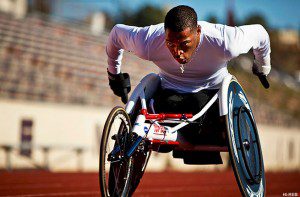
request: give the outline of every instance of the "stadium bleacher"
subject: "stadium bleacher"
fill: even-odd
[[[114,96],[108,86],[106,70],[106,59],[105,46],[107,38],[107,34],[95,36],[90,33],[88,29],[84,29],[78,26],[55,21],[47,20],[37,15],[29,16],[23,19],[15,19],[5,14],[0,14],[0,97],[10,99],[26,100],[42,102],[49,102],[75,104],[93,105],[110,107],[121,104],[118,98]],[[131,73],[132,83],[134,87],[142,77],[151,72],[156,72],[159,70],[150,62],[144,61],[126,52],[123,62],[123,71]],[[259,104],[250,98],[258,122],[270,124],[286,125],[290,125],[294,122],[292,118],[265,104]]]
[[[56,22],[46,21],[36,16],[32,16],[21,20],[14,19],[7,15],[0,14],[0,63],[1,97],[16,99],[23,99],[27,100],[94,105],[107,106],[112,106],[119,102],[117,98],[112,95],[107,83],[105,47],[106,35],[95,36],[77,27],[72,27]],[[133,77],[133,84],[137,84],[141,77],[150,72],[152,66],[139,66],[135,57],[131,57],[124,60],[124,65],[129,65],[142,74],[137,77]]]

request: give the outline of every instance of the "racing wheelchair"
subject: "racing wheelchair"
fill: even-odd
[[[100,189],[102,196],[131,196],[137,187],[144,173],[152,151],[160,152],[161,147],[166,148],[173,151],[173,157],[178,158],[183,158],[191,152],[205,153],[204,155],[208,156],[222,152],[229,152],[231,164],[240,190],[243,196],[265,196],[265,178],[263,158],[257,129],[254,117],[245,93],[235,77],[231,75],[225,77],[219,90],[197,114],[179,114],[155,113],[153,106],[153,96],[160,85],[160,79],[157,74],[151,73],[143,78],[134,90],[125,107],[114,107],[108,116],[103,131],[100,148],[99,171],[99,179]],[[223,145],[193,144],[186,140],[178,130],[196,122],[216,101],[219,107],[219,115],[224,119],[224,131],[226,135],[226,143]],[[258,76],[265,88],[270,87],[265,76]]]

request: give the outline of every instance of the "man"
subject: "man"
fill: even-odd
[[[127,94],[130,90],[129,75],[126,73],[121,73],[121,63],[123,50],[131,51],[142,59],[148,60],[154,62],[160,69],[159,75],[161,79],[161,87],[158,95],[155,100],[155,106],[159,111],[168,112],[174,112],[197,113],[218,90],[223,79],[229,74],[227,68],[227,62],[238,55],[246,53],[252,48],[257,62],[253,69],[256,74],[268,75],[271,69],[270,60],[270,43],[268,34],[264,28],[260,25],[250,25],[238,27],[231,27],[219,24],[213,24],[202,21],[197,21],[197,15],[193,8],[182,5],[173,8],[167,13],[164,23],[145,27],[138,27],[122,25],[116,25],[112,30],[109,36],[106,50],[108,57],[108,71],[110,86],[116,95],[122,97],[122,102],[127,103]],[[214,124],[209,121],[218,116],[216,104],[211,111],[207,113],[207,119],[202,118],[200,124]]]

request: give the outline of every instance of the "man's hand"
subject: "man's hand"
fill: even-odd
[[[261,65],[258,61],[254,60],[252,68],[253,75],[254,74],[258,76],[263,76],[261,75],[267,76],[269,74],[271,70],[271,66],[269,65]]]
[[[261,66],[258,61],[254,60],[252,68],[252,71],[254,75],[258,76],[259,79],[263,86],[267,89],[270,87],[269,83],[266,76],[270,73],[271,67],[270,65]]]
[[[113,91],[114,94],[120,97],[121,97],[123,103],[126,104],[128,101],[128,94],[130,91],[131,90],[130,77],[128,73],[113,74],[108,71],[107,70],[108,74],[109,82],[110,87]]]

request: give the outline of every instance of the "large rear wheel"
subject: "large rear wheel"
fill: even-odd
[[[232,167],[241,192],[243,196],[264,196],[266,191],[265,184],[265,179],[263,159],[257,128],[249,103],[243,90],[236,80],[232,80],[229,86],[228,93],[228,114],[226,117],[229,155],[230,155]]]
[[[132,142],[132,135],[131,131],[132,129],[129,117],[123,108],[119,107],[114,107],[110,113],[107,119],[103,130],[101,143],[100,148],[99,171],[99,180],[100,188],[102,196],[128,196],[130,192],[131,183],[132,179],[133,165],[133,161],[132,156],[128,158],[125,154]]]
[[[133,154],[132,156],[133,160],[133,164],[132,179],[130,193],[130,195],[132,195],[138,186],[144,174],[149,160],[151,155],[151,150],[148,149],[148,142],[143,139],[139,145],[137,149]],[[141,109],[141,105],[140,102],[137,102],[134,108],[134,109],[129,115],[131,122],[132,125],[134,125],[138,115],[139,115]]]

